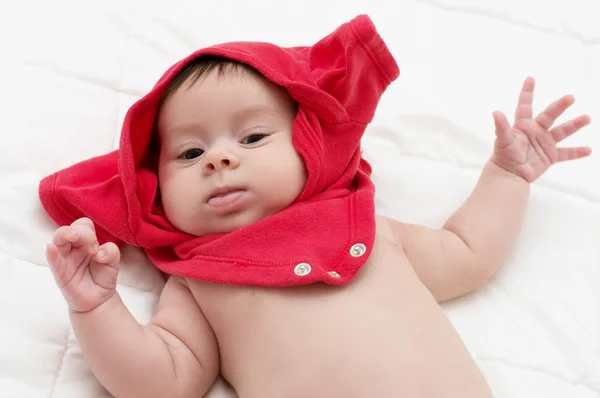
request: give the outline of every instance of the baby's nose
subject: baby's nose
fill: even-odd
[[[214,148],[206,154],[204,169],[207,171],[220,171],[224,169],[231,168],[231,169],[236,168],[239,164],[239,160],[236,155],[229,151],[222,149]]]

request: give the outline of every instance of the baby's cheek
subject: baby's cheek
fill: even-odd
[[[307,181],[307,172],[303,159],[294,151],[289,151],[280,161],[280,166],[278,169],[278,186],[281,187],[286,200],[291,201],[295,200],[298,195],[303,191]]]
[[[166,215],[171,223],[178,223],[179,220],[184,220],[189,212],[189,202],[192,195],[190,184],[186,184],[185,182],[178,179],[169,179],[171,180],[161,183],[161,193],[160,191],[162,205]]]
[[[289,159],[291,159],[292,164],[291,168],[296,181],[298,185],[304,188],[308,179],[308,172],[303,158],[294,150],[290,155]]]

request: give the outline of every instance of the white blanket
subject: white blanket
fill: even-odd
[[[44,248],[56,226],[44,213],[37,196],[37,184],[43,176],[81,160],[110,151],[117,146],[121,122],[128,107],[154,84],[164,69],[196,48],[231,40],[266,40],[285,46],[310,44],[361,12],[369,14],[400,64],[401,76],[385,94],[375,119],[364,138],[365,156],[373,163],[378,212],[404,220],[438,227],[468,195],[491,152],[494,137],[492,113],[497,108],[512,116],[521,84],[527,74],[536,77],[535,112],[563,94],[572,93],[578,100],[562,121],[586,112],[592,116],[592,125],[564,143],[591,145],[598,154],[585,160],[556,166],[534,184],[524,226],[511,258],[489,284],[477,292],[443,306],[488,379],[497,397],[600,397],[600,72],[600,3],[596,0],[545,1],[539,0],[403,0],[396,2],[380,0],[229,1],[139,0],[82,1],[76,0],[30,0],[0,3],[0,100],[1,124],[0,165],[0,397],[73,398],[108,396],[86,366],[69,324],[65,303],[54,283],[44,257]],[[119,290],[131,311],[143,323],[153,315],[163,281],[138,249],[126,247]],[[208,397],[232,398],[236,395],[220,380]]]

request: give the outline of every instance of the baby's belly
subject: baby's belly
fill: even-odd
[[[318,285],[281,289],[264,289],[196,284],[192,288],[218,338],[221,354],[222,372],[238,392],[240,398],[275,398],[452,397],[486,397],[491,396],[486,382],[454,329],[428,291],[420,282],[402,253],[383,239],[378,239],[370,259],[352,283],[342,287]]]

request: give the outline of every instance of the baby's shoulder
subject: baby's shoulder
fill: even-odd
[[[376,215],[376,238],[385,238],[386,240],[395,241],[395,235],[392,223],[394,220],[382,215]]]

